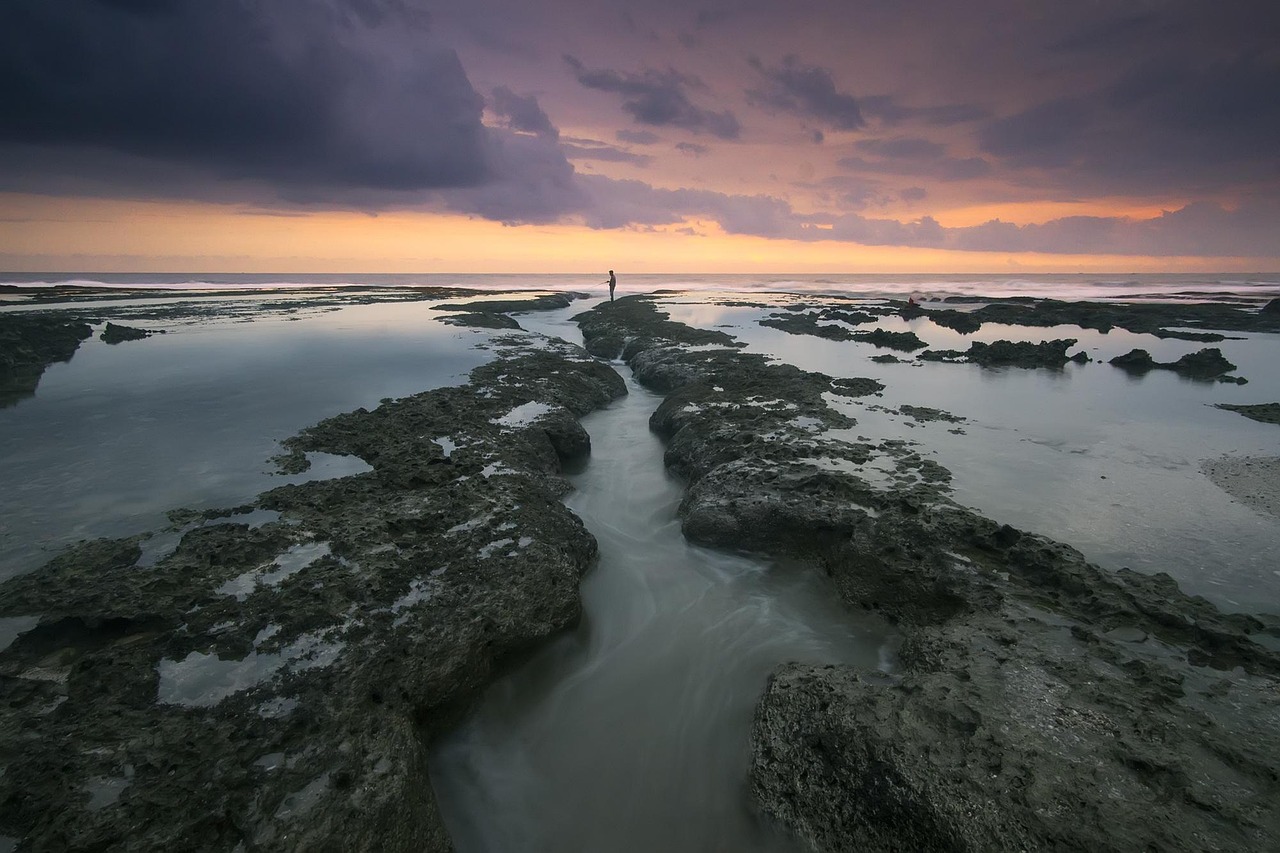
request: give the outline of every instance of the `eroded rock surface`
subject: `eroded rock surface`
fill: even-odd
[[[92,335],[92,328],[85,322],[75,319],[14,314],[0,317],[0,406],[6,406],[33,395],[46,368],[53,363],[69,361],[81,343]]]
[[[148,553],[145,538],[87,543],[0,587],[0,617],[40,617],[0,654],[2,769],[0,773],[0,835],[19,838],[19,850],[449,850],[450,844],[431,797],[426,762],[428,741],[453,721],[506,660],[574,623],[580,615],[579,580],[594,559],[596,542],[558,499],[567,487],[558,474],[562,462],[590,451],[577,417],[626,392],[616,372],[559,341],[531,350],[525,337],[504,342],[500,358],[474,371],[468,386],[435,390],[324,420],[287,443],[294,468],[305,467],[309,451],[358,455],[373,467],[369,473],[276,488],[248,506],[220,513],[175,513],[181,539],[170,553]]]
[[[852,420],[828,405],[831,379],[728,349],[704,350],[662,336],[670,322],[645,300],[633,299],[595,309],[581,320],[585,336],[645,342],[626,354],[639,380],[669,394],[650,422],[668,441],[667,464],[690,483],[680,510],[687,537],[698,543],[807,558],[828,573],[846,604],[884,614],[901,628],[902,641],[893,675],[841,667],[786,665],[776,672],[756,713],[751,784],[757,804],[821,851],[1067,849],[1270,850],[1280,845],[1280,620],[1220,612],[1205,600],[1184,595],[1168,576],[1103,571],[1063,544],[997,523],[955,504],[948,495],[949,473],[902,442],[847,441],[824,434]]]
[[[922,360],[951,362],[965,361],[987,367],[1060,368],[1069,362],[1083,363],[1089,360],[1083,350],[1069,357],[1066,352],[1077,343],[1077,339],[1057,339],[1038,343],[1001,340],[989,343],[973,342],[967,351],[945,350],[927,350],[919,355]]]
[[[1236,404],[1215,404],[1216,408],[1232,411],[1259,422],[1280,425],[1280,403],[1248,404]]]
[[[101,340],[108,344],[118,344],[125,341],[140,340],[151,336],[153,332],[148,330],[107,322],[100,336]]]
[[[1206,348],[1193,353],[1189,353],[1172,362],[1156,362],[1147,350],[1135,349],[1111,359],[1109,363],[1128,372],[1140,375],[1155,369],[1168,370],[1189,378],[1243,384],[1248,381],[1240,377],[1231,377],[1224,375],[1237,369],[1236,365],[1226,359],[1219,348]]]

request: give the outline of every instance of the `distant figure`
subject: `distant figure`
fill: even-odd
[[[614,294],[616,286],[616,278],[613,270],[609,270],[608,282],[610,298],[611,303],[614,299]]]

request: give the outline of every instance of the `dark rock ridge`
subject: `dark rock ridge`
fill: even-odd
[[[945,350],[927,350],[918,356],[922,361],[957,362],[962,360],[985,367],[999,367],[1044,368],[1059,369],[1069,362],[1084,363],[1089,360],[1083,350],[1070,357],[1066,354],[1068,349],[1076,344],[1076,339],[1060,339],[1037,343],[1000,340],[991,343],[973,342],[967,351]]]
[[[1122,355],[1111,359],[1109,363],[1128,372],[1140,375],[1155,369],[1169,370],[1192,379],[1208,380],[1217,379],[1218,381],[1244,384],[1248,381],[1240,377],[1227,377],[1226,374],[1237,369],[1236,365],[1227,360],[1218,348],[1206,348],[1196,352],[1184,355],[1176,361],[1163,363],[1154,361],[1149,352],[1142,349],[1134,349]]]
[[[1280,331],[1280,312],[1267,306],[1259,310],[1247,306],[1227,304],[1219,301],[1139,302],[1072,302],[1048,299],[1040,300],[1023,297],[996,300],[973,297],[950,297],[945,301],[955,303],[984,303],[967,314],[967,324],[997,323],[1037,327],[1073,325],[1106,333],[1114,328],[1161,337],[1214,343],[1225,338],[1219,331]],[[922,312],[936,321],[939,311]],[[1187,328],[1217,330],[1213,331],[1187,331]]]
[[[839,441],[823,431],[849,425],[849,417],[827,407],[830,379],[730,350],[694,350],[656,332],[668,320],[638,299],[624,309],[604,305],[582,318],[585,335],[647,341],[628,356],[639,380],[669,393],[650,423],[668,441],[667,464],[690,483],[679,513],[692,542],[807,558],[829,574],[844,602],[884,614],[903,634],[893,675],[838,666],[785,665],[776,671],[756,712],[751,783],[754,801],[820,851],[1141,850],[1280,850],[1280,656],[1274,650],[1280,619],[1222,613],[1203,599],[1186,596],[1168,576],[1102,571],[1066,545],[988,520],[948,498],[948,472],[898,442]]]
[[[442,318],[442,322],[451,325],[481,328],[518,330],[522,327],[508,313],[527,312],[567,308],[574,299],[584,298],[586,294],[571,292],[541,294],[524,299],[480,300],[464,303],[452,303],[433,306],[434,310],[465,312]]]
[[[858,341],[869,343],[877,347],[885,348],[908,352],[924,348],[928,345],[913,332],[893,332],[880,329],[876,329],[871,331],[854,333],[853,338]]]
[[[561,309],[569,307],[574,299],[585,298],[586,294],[571,292],[556,292],[537,295],[522,299],[489,300],[481,299],[464,303],[451,303],[434,306],[434,310],[471,312],[492,314],[525,312]]]
[[[629,362],[637,353],[661,345],[709,346],[730,348],[745,346],[728,335],[720,331],[698,329],[672,321],[654,308],[651,300],[637,297],[626,297],[573,318],[582,328],[588,352],[598,357],[609,359],[620,357]]]
[[[46,368],[52,363],[69,361],[83,341],[92,335],[92,327],[80,320],[15,314],[0,317],[0,406],[6,406],[33,395]]]
[[[1266,403],[1264,404],[1244,404],[1240,405],[1228,404],[1215,404],[1216,408],[1232,411],[1259,422],[1273,424],[1280,424],[1280,403]]]
[[[127,341],[146,339],[155,333],[153,331],[107,322],[99,338],[108,344],[116,344]]]
[[[574,623],[580,614],[579,581],[594,559],[596,542],[558,499],[568,487],[558,474],[562,461],[587,454],[590,442],[576,417],[626,392],[617,372],[560,341],[535,349],[524,336],[499,342],[499,358],[473,372],[468,386],[439,389],[330,418],[286,442],[294,468],[307,467],[306,452],[355,454],[373,466],[366,474],[276,488],[236,511],[172,514],[183,535],[172,553],[147,553],[144,538],[88,542],[0,588],[0,617],[38,615],[41,621],[0,653],[0,732],[0,835],[19,838],[19,850],[449,850],[450,844],[430,793],[426,747],[471,701],[506,661]]]

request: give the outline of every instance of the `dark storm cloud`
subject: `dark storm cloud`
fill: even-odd
[[[586,87],[623,95],[622,107],[639,123],[657,126],[672,126],[698,133],[708,133],[723,139],[737,139],[741,130],[739,122],[729,110],[718,112],[694,106],[686,90],[704,88],[698,79],[671,69],[660,71],[650,69],[634,74],[605,69],[590,70],[574,57],[564,56],[579,83]]]
[[[560,133],[540,106],[534,95],[518,95],[504,85],[493,89],[490,105],[495,114],[502,118],[509,129],[557,138]]]
[[[1275,182],[1280,172],[1274,152],[1280,127],[1280,55],[1274,50],[1245,50],[1220,58],[1205,57],[1183,45],[1179,49],[1129,62],[1103,83],[1076,94],[1045,99],[982,125],[976,137],[982,151],[1008,166],[1041,169],[1040,182],[1081,191],[1154,192],[1192,195]]]
[[[453,51],[436,46],[399,4],[371,0],[277,4],[183,0],[150,3],[94,0],[9,0],[0,6],[0,144],[29,145],[67,152],[69,169],[75,167],[73,151],[91,149],[185,164],[224,176],[308,187],[407,189],[474,185],[488,179],[481,105]]]
[[[748,100],[754,104],[822,122],[836,129],[851,130],[863,127],[866,123],[856,99],[851,95],[838,90],[829,70],[823,67],[803,64],[795,55],[784,57],[781,67],[769,67],[753,56],[747,62],[764,78],[760,87],[747,90]]]

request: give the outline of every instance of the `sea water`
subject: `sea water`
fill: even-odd
[[[601,543],[600,563],[583,581],[584,622],[491,687],[474,714],[432,751],[433,785],[460,850],[789,850],[795,843],[752,812],[746,790],[751,713],[771,668],[785,660],[849,662],[868,668],[891,667],[892,632],[874,618],[845,611],[823,577],[805,568],[694,548],[682,539],[675,513],[682,489],[662,471],[662,447],[646,426],[658,398],[630,381],[630,396],[585,419],[594,450],[568,501]],[[1046,371],[935,364],[876,364],[871,345],[790,335],[757,323],[770,309],[725,306],[726,299],[764,301],[770,287],[820,295],[1041,295],[1068,298],[1240,298],[1256,305],[1280,291],[1279,279],[1086,279],[658,277],[622,277],[619,292],[695,287],[695,295],[664,298],[673,318],[738,336],[754,351],[836,376],[872,376],[887,385],[881,397],[832,401],[858,420],[848,437],[908,437],[954,473],[955,498],[1002,522],[1067,541],[1106,568],[1170,571],[1187,589],[1239,609],[1280,609],[1273,555],[1280,552],[1280,522],[1237,503],[1198,473],[1199,461],[1225,454],[1277,455],[1280,430],[1207,404],[1280,401],[1274,370],[1280,336],[1260,335],[1218,345],[1251,381],[1245,386],[1192,383],[1162,372],[1136,379],[1103,363]],[[136,321],[168,334],[113,346],[89,339],[71,361],[48,369],[35,396],[0,411],[0,566],[5,574],[26,571],[76,538],[139,533],[164,526],[164,509],[236,505],[283,481],[268,462],[279,441],[324,416],[463,379],[487,357],[488,332],[442,326],[427,303],[335,306],[258,311],[244,295],[225,295],[218,309],[179,323]],[[1204,346],[1119,332],[987,326],[967,340],[1075,338],[1090,356],[1101,361],[1139,345],[1163,361]],[[579,339],[569,316],[597,302],[604,288],[591,277],[441,277],[399,283],[586,290],[597,295],[564,311],[520,315],[531,332]],[[934,347],[966,348],[967,339],[928,321],[892,319],[884,327],[914,331]],[[184,280],[189,289],[296,286],[314,281]],[[918,423],[898,410],[905,403],[943,408],[965,421]],[[322,284],[388,284],[356,277]],[[10,297],[0,311],[32,310]],[[0,636],[30,629],[9,620]]]

